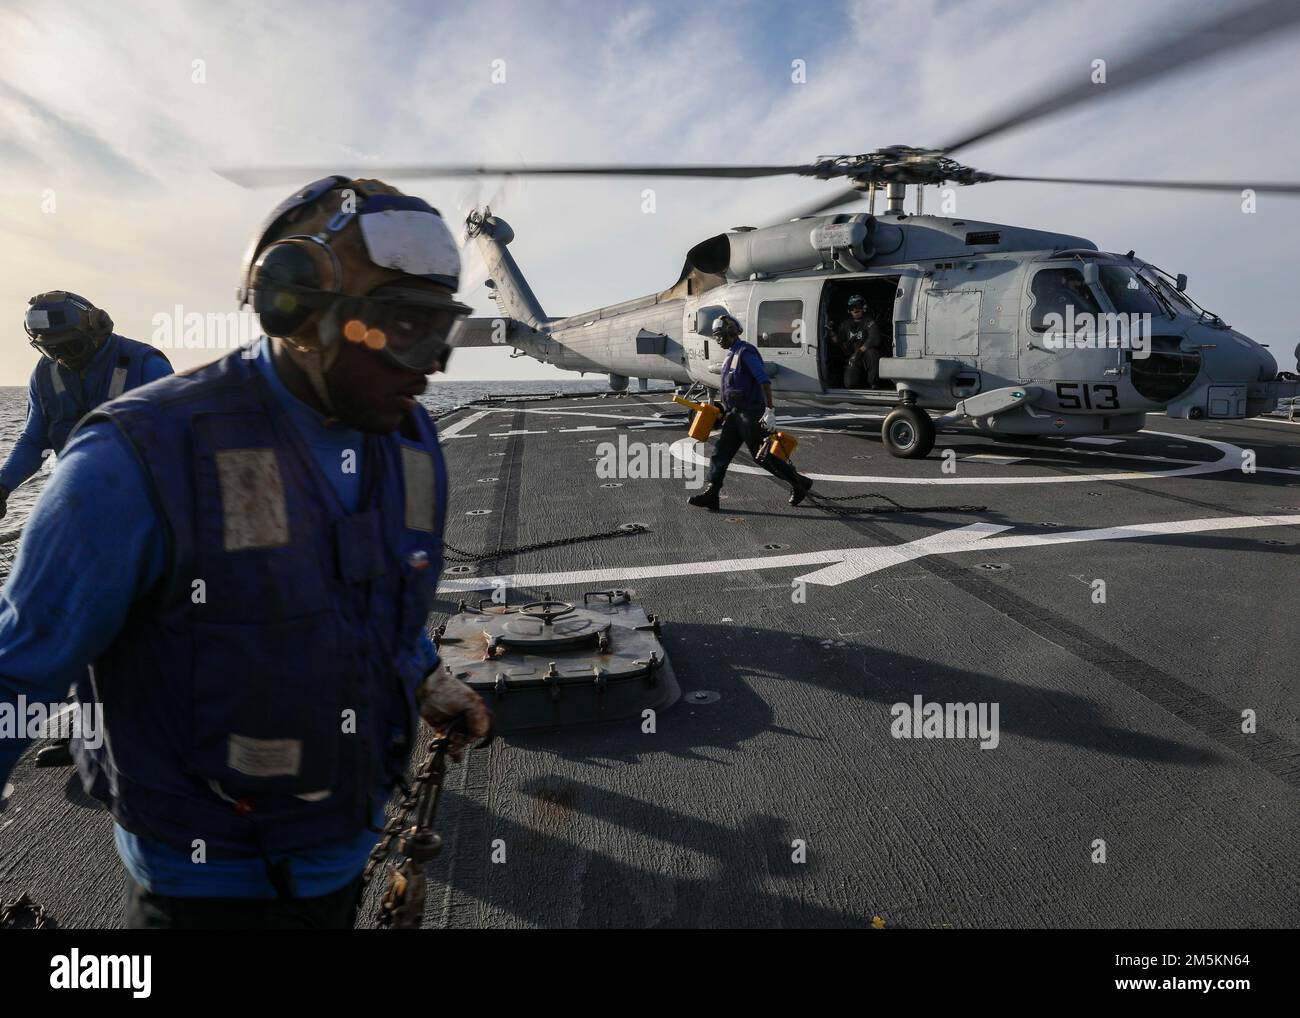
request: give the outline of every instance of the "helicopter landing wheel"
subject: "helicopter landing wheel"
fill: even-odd
[[[933,422],[926,412],[914,406],[903,406],[895,409],[886,417],[882,429],[882,439],[889,453],[895,457],[911,459],[924,458],[933,449],[936,433]]]

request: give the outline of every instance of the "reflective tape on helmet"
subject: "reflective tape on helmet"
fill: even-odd
[[[409,209],[385,209],[380,211],[364,211],[359,217],[361,231],[368,257],[376,265],[444,284],[454,289],[458,284],[460,265],[459,253],[453,235],[440,216],[428,211]]]

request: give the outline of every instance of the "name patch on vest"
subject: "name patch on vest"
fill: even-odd
[[[227,764],[231,769],[252,777],[268,777],[295,776],[301,772],[302,740],[285,739],[267,740],[231,734],[229,738]]]
[[[224,550],[229,551],[286,546],[290,540],[286,500],[277,458],[273,449],[218,450],[215,454],[222,508]]]
[[[409,529],[430,533],[434,531],[435,515],[435,477],[433,461],[429,453],[403,445],[401,451],[405,490],[405,526]]]

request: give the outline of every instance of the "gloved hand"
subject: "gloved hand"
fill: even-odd
[[[768,407],[764,412],[761,419],[762,426],[769,431],[774,430],[775,422],[775,413],[774,408]]]
[[[480,739],[488,739],[492,732],[492,717],[480,696],[467,685],[442,669],[427,675],[416,692],[417,705],[422,719],[437,731],[446,731],[458,719],[464,721],[450,733],[448,753],[453,760],[460,761],[463,757],[465,749]]]

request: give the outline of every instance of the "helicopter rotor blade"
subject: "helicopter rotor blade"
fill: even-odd
[[[1023,105],[986,122],[978,128],[949,142],[942,150],[948,154],[1092,99],[1107,96],[1156,79],[1235,49],[1268,39],[1300,22],[1300,5],[1293,0],[1263,0],[1249,7],[1235,6],[1216,17],[1181,32],[1161,33],[1161,42],[1110,64],[1107,70],[1108,83],[1100,87],[1090,80],[1065,84],[1046,97]]]
[[[357,171],[367,176],[373,175],[385,179],[410,179],[488,176],[639,176],[725,178],[755,178],[796,174],[811,174],[815,168],[804,165],[763,166],[759,165],[670,165],[658,164],[636,165],[575,165],[529,166],[520,164],[511,166],[475,165],[418,166],[392,167],[368,166]],[[316,167],[230,168],[214,170],[218,175],[242,187],[255,188],[281,184],[292,185],[323,177],[338,170]]]
[[[1071,178],[1003,175],[989,174],[990,181],[1053,183],[1067,184],[1196,191],[1218,191],[1239,192],[1248,188],[1258,193],[1300,196],[1300,183],[1277,182],[1255,183],[1235,183],[1211,181],[1174,181],[1118,179]]]

